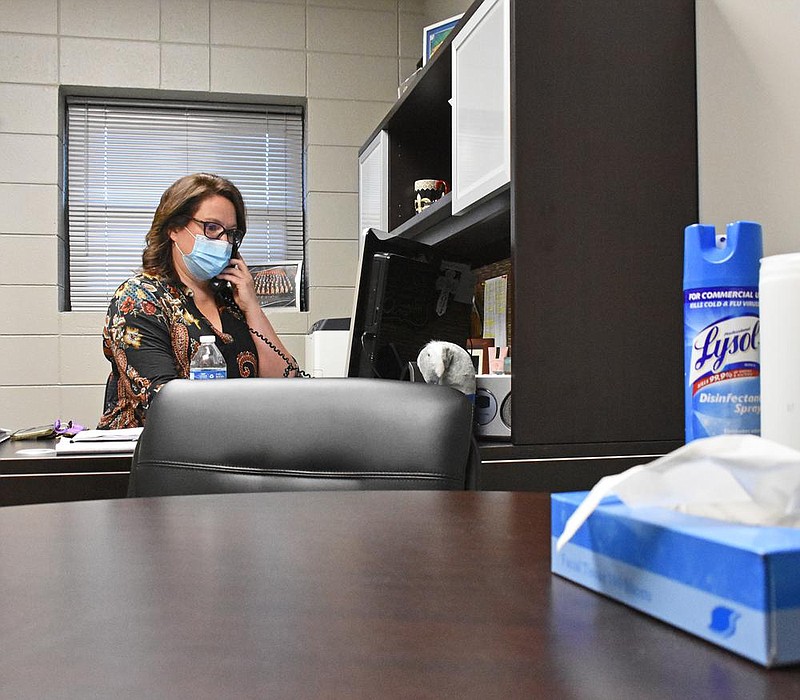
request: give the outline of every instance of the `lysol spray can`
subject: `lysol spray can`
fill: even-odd
[[[739,221],[727,225],[726,233],[717,235],[713,225],[695,224],[685,228],[684,269],[685,430],[686,441],[723,434],[760,434],[759,279],[759,261],[762,256],[762,229],[757,222]]]

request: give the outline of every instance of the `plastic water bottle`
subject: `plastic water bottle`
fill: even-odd
[[[191,358],[190,365],[189,378],[193,380],[222,379],[227,379],[227,370],[225,360],[215,343],[215,336],[212,335],[200,336],[200,345]]]
[[[760,378],[759,261],[762,256],[762,233],[760,224],[748,221],[738,221],[727,226],[726,233],[718,236],[713,226],[697,224],[685,228],[684,278],[685,441],[724,434],[760,434]]]

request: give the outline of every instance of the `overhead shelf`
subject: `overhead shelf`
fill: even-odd
[[[510,188],[505,188],[490,198],[473,206],[459,216],[452,216],[450,192],[423,211],[391,231],[396,236],[435,246],[441,250],[468,259],[476,264],[486,264],[510,257]]]

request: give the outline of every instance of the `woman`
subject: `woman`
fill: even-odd
[[[188,377],[190,360],[199,343],[200,336],[213,334],[226,361],[228,377],[249,377],[294,376],[298,368],[259,305],[252,276],[243,259],[230,256],[240,243],[246,230],[245,208],[241,193],[230,181],[215,175],[200,173],[180,178],[163,193],[146,238],[142,272],[121,284],[111,300],[103,332],[103,350],[112,367],[106,386],[104,413],[97,428],[118,428],[143,426],[146,412],[158,390],[170,379]],[[231,285],[218,289],[218,280]]]

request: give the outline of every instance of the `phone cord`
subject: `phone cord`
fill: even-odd
[[[295,360],[286,356],[274,343],[259,332],[245,324],[250,333],[258,337],[280,357],[285,362],[286,366],[283,377],[288,378],[292,371],[296,372],[296,377],[305,378],[311,378],[311,375],[300,369]],[[236,308],[244,319],[244,314],[236,302],[231,299],[230,302]]]
[[[248,326],[248,330],[254,335],[261,339],[265,343],[286,363],[286,367],[283,376],[288,378],[292,370],[296,372],[296,377],[307,378],[311,378],[311,375],[300,369],[293,358],[290,359],[267,338],[259,332]]]

